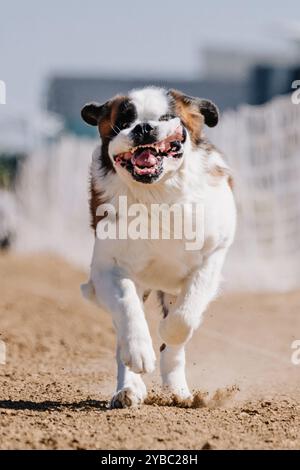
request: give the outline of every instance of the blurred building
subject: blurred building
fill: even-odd
[[[204,67],[204,76],[206,80],[214,80],[219,77],[228,82],[231,81],[232,85],[237,84],[244,83],[245,94],[241,103],[257,105],[262,104],[270,100],[276,96],[291,93],[291,85],[293,81],[300,78],[300,54],[298,49],[296,56],[291,50],[290,54],[284,55],[280,54],[257,52],[245,52],[240,50],[236,50],[213,48],[208,48],[203,51]],[[233,103],[230,107],[234,107]]]
[[[287,55],[284,56],[272,53],[245,51],[238,49],[226,49],[207,47],[202,52],[204,71],[204,77],[207,79],[211,79],[216,77],[220,77],[224,80],[247,81],[256,67],[261,66],[275,68],[280,67],[287,68],[295,64],[295,58],[293,54]]]
[[[141,78],[95,77],[62,76],[53,76],[49,82],[46,100],[47,110],[55,113],[63,119],[66,129],[78,135],[95,135],[95,130],[85,125],[80,118],[80,110],[86,102],[95,100],[103,103],[112,96],[118,93],[126,93],[131,89],[152,85],[178,89],[190,95],[204,97],[212,100],[217,103],[221,111],[235,108],[241,104],[262,104],[277,95],[291,92],[291,84],[295,77],[300,75],[300,58],[298,64],[294,58],[270,55],[264,55],[231,50],[227,50],[208,48],[203,53],[204,70],[202,78],[197,80],[187,80],[173,79],[165,80]]]

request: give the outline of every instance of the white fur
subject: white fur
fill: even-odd
[[[158,88],[154,87],[148,87],[143,89],[133,90],[129,95],[135,106],[137,111],[138,117],[141,121],[148,121],[155,120],[162,115],[166,114],[168,110],[168,101],[165,93],[163,89]]]
[[[178,346],[171,346],[169,345],[161,352],[160,365],[162,380],[162,384],[165,390],[169,391],[183,399],[188,399],[191,395],[186,381],[185,374],[185,348],[183,344]]]
[[[127,196],[128,204],[141,203],[149,207],[153,203],[179,204],[201,202],[204,206],[204,243],[201,249],[194,251],[186,251],[186,240],[101,240],[96,237],[91,267],[90,281],[84,288],[84,294],[111,313],[117,336],[118,385],[117,391],[112,400],[112,406],[128,406],[140,403],[145,399],[146,390],[139,374],[153,371],[155,364],[155,356],[147,323],[144,314],[142,297],[144,292],[149,289],[165,292],[165,302],[169,309],[169,315],[160,323],[160,335],[167,346],[161,354],[161,372],[163,385],[182,398],[187,398],[190,394],[185,377],[185,359],[184,346],[200,323],[207,305],[217,294],[222,266],[228,249],[234,237],[236,213],[232,192],[225,177],[219,179],[218,184],[210,184],[207,161],[210,157],[202,150],[193,150],[188,136],[184,148],[184,156],[173,171],[164,173],[163,177],[154,184],[144,184],[134,181],[130,176],[122,178],[118,173],[103,175],[96,161],[100,150],[95,150],[92,166],[92,174],[97,186],[104,198],[112,204],[116,204],[120,195]],[[144,119],[152,119],[166,112],[165,96],[161,90],[147,89],[132,92],[131,95]],[[220,154],[215,153],[212,158],[219,165],[226,166]]]

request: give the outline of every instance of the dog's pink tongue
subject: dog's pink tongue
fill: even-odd
[[[146,167],[150,167],[155,166],[156,162],[156,157],[152,154],[150,150],[146,149],[136,157],[134,159],[134,164],[138,166]]]

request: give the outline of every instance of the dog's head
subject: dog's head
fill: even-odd
[[[133,91],[127,96],[117,96],[103,104],[95,103],[86,104],[83,108],[81,114],[84,121],[91,125],[98,127],[102,141],[102,166],[108,170],[116,171],[123,179],[145,183],[154,183],[169,175],[174,174],[181,165],[187,146],[196,146],[200,143],[204,124],[213,127],[218,123],[218,111],[216,106],[210,101],[185,95],[178,91],[151,87]]]

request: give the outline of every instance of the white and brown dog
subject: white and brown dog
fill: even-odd
[[[156,291],[161,305],[163,315],[160,325],[160,333],[163,343],[160,349],[160,364],[163,387],[183,399],[189,398],[190,393],[185,376],[185,345],[199,325],[205,310],[218,291],[221,270],[227,251],[233,240],[236,220],[236,211],[232,192],[230,172],[221,155],[206,139],[203,132],[204,125],[212,127],[218,123],[218,110],[212,102],[187,96],[177,91],[151,87],[130,92],[127,96],[117,96],[104,104],[88,103],[82,110],[82,117],[89,125],[98,126],[101,138],[101,146],[94,152],[91,170],[91,198],[90,202],[92,223],[96,235],[89,282],[82,287],[84,296],[95,301],[111,314],[117,335],[117,351],[118,373],[117,389],[111,401],[111,407],[124,407],[142,403],[146,396],[146,388],[141,374],[152,372],[155,367],[155,355],[142,304],[150,291]],[[143,220],[148,222],[151,206],[163,203],[171,207],[175,205],[192,207],[199,203],[204,210],[201,227],[203,242],[196,250],[187,249],[187,237],[120,237],[116,239],[97,237],[97,227],[110,214],[99,211],[101,205],[109,203],[117,208],[120,196],[127,198],[128,207],[134,204],[141,204],[146,210]],[[118,224],[122,225],[121,217],[116,209]],[[193,217],[193,209],[188,212]],[[175,219],[171,232],[176,224]]]

